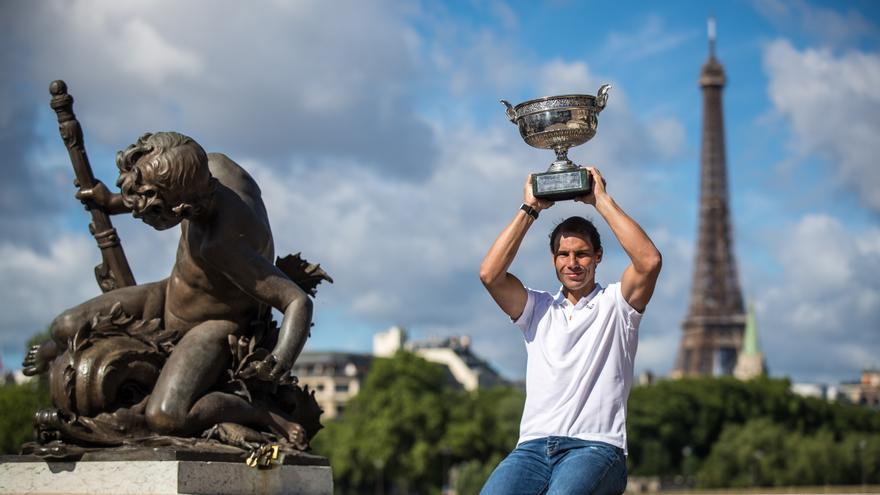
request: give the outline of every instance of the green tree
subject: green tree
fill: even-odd
[[[629,401],[628,434],[630,472],[634,474],[667,476],[698,473],[698,482],[705,486],[749,486],[753,483],[768,485],[793,484],[860,483],[863,466],[876,466],[870,455],[873,443],[855,443],[850,437],[871,438],[880,432],[880,415],[867,408],[797,396],[791,392],[789,381],[763,378],[744,382],[726,376],[722,378],[695,378],[661,382],[654,385],[634,388]],[[856,449],[866,455],[865,461],[856,461]]]
[[[442,366],[430,363],[410,353],[400,352],[390,359],[377,359],[357,396],[350,401],[342,418],[329,423],[313,440],[314,451],[330,459],[339,493],[389,492],[391,487],[403,493],[437,493],[443,484],[454,484],[460,494],[477,493],[496,464],[515,446],[524,399],[523,391],[512,387],[496,387],[471,393],[452,389],[449,384],[448,373]]]
[[[465,399],[453,405],[448,428],[443,443],[447,446],[456,465],[455,469],[456,475],[454,487],[459,494],[464,495],[477,494],[496,466],[515,446],[519,435],[519,425],[524,405],[525,397],[523,390],[513,387],[496,387],[480,390],[466,395]]]
[[[314,450],[330,459],[334,472],[335,484],[342,493],[357,493],[374,490],[379,485],[393,485],[403,492],[427,493],[440,487],[443,476],[443,441],[451,403],[462,400],[463,394],[457,394],[448,386],[445,371],[440,365],[432,364],[410,353],[400,351],[392,358],[375,360],[362,389],[348,405],[343,419],[329,424],[315,439]]]
[[[455,460],[487,459],[494,454],[505,454],[515,447],[519,432],[519,423],[524,405],[525,396],[521,390],[513,387],[496,387],[488,389],[482,389],[467,395],[461,400],[452,405],[449,420],[449,425],[443,443],[450,448]]]
[[[880,414],[866,408],[802,397],[791,392],[789,380],[761,378],[744,382],[730,377],[717,378],[693,378],[663,381],[653,385],[634,388],[629,400],[628,423],[629,462],[630,472],[639,475],[657,475],[666,476],[699,472],[700,466],[719,441],[728,441],[720,437],[727,427],[746,425],[750,420],[764,419],[782,432],[800,434],[806,448],[812,447],[811,439],[823,436],[833,442],[840,442],[849,432],[880,433]],[[744,479],[750,479],[752,463],[742,464],[741,469],[748,469]]]
[[[22,444],[33,439],[33,417],[37,410],[50,407],[51,403],[49,395],[47,374],[44,374],[23,384],[12,384],[0,386],[0,454],[15,454],[19,452]],[[32,345],[43,342],[49,338],[48,331],[34,335],[28,342],[27,346],[28,350]]]
[[[733,424],[724,429],[714,447],[697,474],[699,485],[703,487],[732,487],[737,488],[755,486],[767,486],[775,484],[778,471],[785,466],[786,445],[790,443],[784,428],[767,418],[752,420],[745,425]]]
[[[476,459],[464,462],[455,466],[453,472],[453,486],[456,492],[460,495],[477,495],[496,466],[505,456],[500,454],[496,454],[484,461]]]
[[[880,434],[847,433],[840,441],[829,428],[807,434],[787,430],[784,425],[771,421],[768,417],[749,421],[743,425],[731,425],[726,428],[703,464],[697,476],[700,486],[707,488],[727,487],[820,485],[870,483],[880,482],[880,473],[876,470],[880,464]]]
[[[18,454],[23,443],[34,440],[33,433],[33,420],[35,412],[50,405],[49,394],[44,381],[36,379],[22,384],[12,384],[0,386],[0,451],[4,454]]]
[[[880,434],[864,434],[860,432],[851,432],[846,434],[840,442],[837,451],[838,455],[845,460],[844,464],[848,482],[862,484],[880,484]]]

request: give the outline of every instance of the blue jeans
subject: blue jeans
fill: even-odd
[[[626,459],[622,449],[603,442],[581,440],[576,438],[552,436],[525,442],[519,445],[496,467],[481,491],[481,495],[503,495],[520,494],[524,495],[619,494],[624,492],[627,480]]]

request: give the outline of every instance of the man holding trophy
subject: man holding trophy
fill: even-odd
[[[531,174],[525,184],[523,205],[492,245],[481,266],[479,277],[495,301],[523,332],[527,352],[526,399],[517,447],[496,468],[482,490],[482,494],[527,494],[622,493],[626,485],[626,404],[631,386],[641,316],[652,296],[661,267],[661,255],[643,229],[621,209],[606,191],[606,183],[597,169],[572,166],[561,173],[585,174],[588,180],[565,191],[542,191]],[[609,227],[631,260],[618,282],[604,286],[596,283],[596,270],[604,254],[598,231],[589,220],[575,215],[558,224],[550,236],[551,255],[561,287],[557,294],[529,289],[508,271],[527,232],[541,211],[554,205],[553,200],[570,199],[593,206]],[[510,118],[518,123],[526,141],[533,146],[555,148],[560,162],[569,146],[583,143],[595,134],[596,116],[607,96],[607,86],[601,87],[598,98],[582,95],[546,98],[518,105],[515,111],[508,105]],[[570,109],[572,97],[583,97],[590,104]],[[528,118],[543,120],[537,127],[522,124]],[[580,123],[589,135],[558,131],[577,130]],[[569,109],[558,102],[568,97]],[[530,115],[518,114],[525,105]]]

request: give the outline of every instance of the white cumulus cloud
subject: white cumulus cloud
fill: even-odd
[[[18,244],[7,242],[0,244],[0,278],[3,282],[0,297],[0,348],[4,353],[23,351],[23,344],[32,334],[45,330],[56,314],[100,293],[93,274],[93,266],[101,260],[93,240],[89,236],[64,234],[57,238],[44,252]]]
[[[875,162],[880,146],[876,137],[880,134],[880,54],[853,51],[838,55],[828,49],[796,49],[788,40],[776,40],[766,45],[764,52],[764,66],[769,78],[769,97],[776,111],[790,121],[794,135],[792,144],[801,155],[818,154],[826,158],[830,166],[836,173],[828,179],[854,189],[868,207],[880,212],[880,169]]]
[[[780,276],[767,276],[756,289],[759,306],[759,331],[771,369],[794,376],[831,376],[847,369],[850,376],[856,376],[860,369],[880,365],[880,335],[876,332],[880,319],[880,280],[876,277],[880,270],[880,228],[874,227],[860,229],[846,226],[840,219],[826,214],[808,214],[781,231],[780,236],[785,242],[779,242],[771,248],[782,269]]]
[[[161,85],[171,77],[178,75],[189,77],[197,76],[202,70],[204,65],[202,60],[193,51],[177,47],[167,40],[150,24],[142,19],[135,18],[125,23],[122,27],[119,43],[112,45],[119,64],[124,70],[136,78],[147,80],[154,85]]]

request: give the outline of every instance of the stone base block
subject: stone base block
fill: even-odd
[[[257,469],[249,467],[243,462],[233,462],[194,460],[140,460],[53,462],[27,460],[19,462],[11,461],[12,456],[4,456],[0,465],[0,495],[19,494],[47,495],[110,494],[126,495],[143,494],[310,494],[333,495],[332,471],[329,465],[277,465],[269,469]]]

